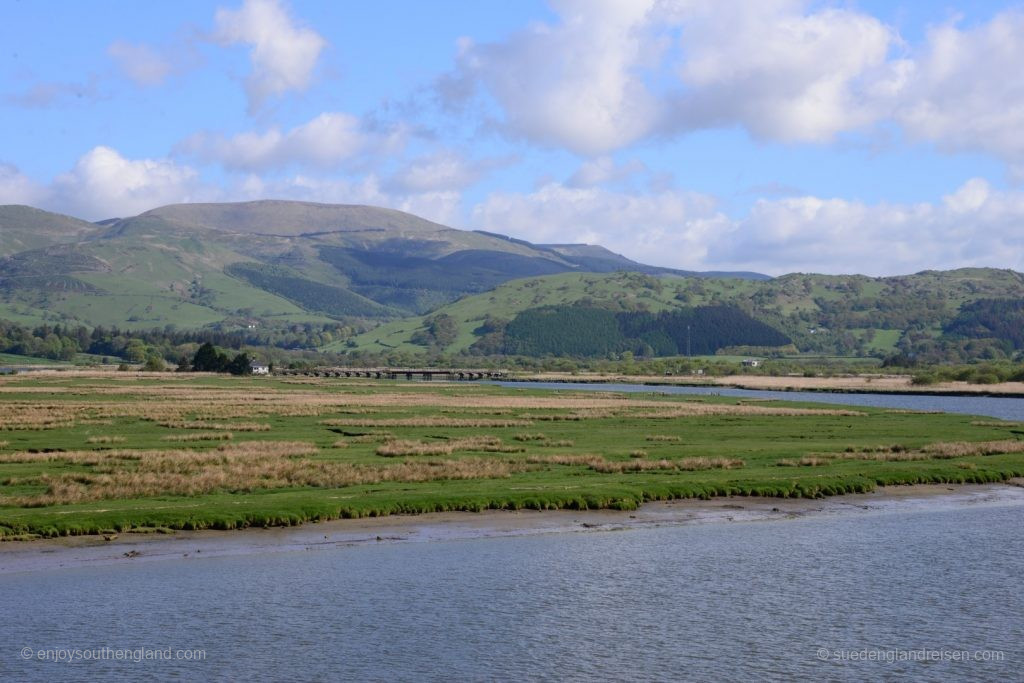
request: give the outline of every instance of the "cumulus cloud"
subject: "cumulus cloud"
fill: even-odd
[[[180,166],[166,159],[128,159],[112,148],[100,146],[94,148],[81,157],[70,171],[55,177],[46,204],[50,207],[68,214],[92,220],[117,216],[131,216],[165,204],[200,200],[208,197],[210,192],[201,188],[197,172],[187,166]]]
[[[108,46],[107,53],[117,64],[124,75],[138,85],[151,86],[161,84],[172,71],[172,65],[170,61],[151,47],[144,44],[135,44],[123,41],[117,41]]]
[[[895,103],[895,117],[911,139],[931,141],[946,151],[984,151],[1018,165],[1024,164],[1024,137],[1020,133],[1024,120],[1024,55],[1024,10],[1010,10],[996,15],[988,22],[966,29],[950,24],[933,28],[928,34],[926,42],[911,58],[894,62],[887,84]]]
[[[573,188],[551,182],[532,193],[493,193],[472,209],[472,224],[477,228],[523,238],[540,243],[580,243],[597,244],[646,263],[681,268],[706,268],[707,248],[719,234],[732,228],[731,222],[718,210],[714,197],[689,192],[668,191],[639,195],[611,191],[599,188]]]
[[[262,133],[248,132],[229,137],[220,134],[202,133],[190,137],[179,145],[179,151],[207,161],[217,162],[232,170],[258,171],[295,165],[315,167],[323,169],[333,168],[369,150],[380,151],[401,146],[401,131],[395,131],[387,135],[366,131],[357,117],[342,112],[326,112],[306,123],[286,131],[274,128]]]
[[[327,44],[323,37],[313,30],[297,24],[279,0],[245,0],[241,8],[235,10],[219,9],[215,15],[216,30],[215,39],[223,45],[244,44],[250,45],[251,72],[246,81],[246,88],[251,111],[258,109],[268,97],[277,96],[290,91],[302,91],[308,87],[320,54]]]
[[[476,44],[464,39],[460,44],[459,74],[441,80],[441,96],[450,103],[467,97],[479,84],[498,101],[504,115],[503,125],[509,132],[546,144],[562,146],[587,155],[597,153],[635,141],[648,132],[656,117],[656,101],[634,71],[651,60],[651,45],[644,39],[647,16],[655,0],[558,0],[554,4],[563,21],[556,25],[538,23],[500,43]]]
[[[638,160],[632,160],[623,164],[617,164],[610,156],[603,156],[584,161],[571,176],[567,182],[568,187],[583,188],[621,181],[625,180],[648,170],[645,164]]]
[[[841,199],[825,199],[809,196],[757,201],[748,216],[737,222],[729,238],[715,241],[708,250],[708,259],[717,265],[749,268],[775,274],[793,271],[841,273],[856,272],[879,275],[973,266],[1024,268],[1024,243],[1020,239],[1020,226],[1024,218],[1024,191],[996,191],[983,179],[972,179],[936,203],[902,204],[881,203],[872,205]]]
[[[459,40],[456,70],[437,80],[436,92],[449,109],[478,112],[482,101],[494,102],[498,126],[508,134],[594,158],[643,141],[681,136],[698,130],[739,126],[759,140],[822,144],[850,131],[875,132],[891,123],[909,140],[930,143],[945,152],[985,152],[1006,161],[1014,178],[1024,178],[1024,136],[1018,135],[1024,115],[1024,9],[1006,10],[979,24],[963,27],[955,21],[932,28],[918,45],[907,44],[892,27],[854,7],[819,6],[806,0],[638,0],[634,2],[553,0],[557,21],[536,24],[491,44]]]
[[[878,114],[872,97],[863,90],[863,81],[883,67],[896,35],[876,18],[853,10],[829,8],[807,14],[803,2],[781,1],[748,2],[732,0],[693,7],[683,13],[681,47],[684,55],[677,72],[686,89],[669,97],[663,127],[680,130],[740,124],[758,138],[794,142],[825,142],[840,132],[871,124]]]
[[[405,193],[416,193],[450,191],[458,191],[474,185],[490,172],[512,162],[511,158],[497,158],[473,160],[451,150],[442,150],[413,160],[399,170],[388,179],[386,186],[389,190]]]
[[[15,166],[10,164],[0,163],[0,205],[11,204],[18,204],[33,205],[42,200],[46,194],[46,189],[26,176]]]
[[[359,204],[385,207],[405,211],[442,224],[458,227],[461,221],[462,196],[459,192],[447,190],[408,192],[389,191],[375,174],[371,174],[356,180],[341,178],[328,178],[298,174],[285,178],[266,180],[254,175],[244,180],[232,194],[232,199],[263,199],[269,197],[328,203]]]

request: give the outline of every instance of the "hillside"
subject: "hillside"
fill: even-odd
[[[0,257],[28,250],[63,244],[78,242],[103,230],[99,225],[71,217],[21,205],[0,206]]]
[[[181,328],[271,326],[336,322],[366,327],[377,321],[424,313],[468,295],[484,292],[509,280],[583,270],[600,263],[657,273],[666,270],[639,264],[597,247],[570,244],[554,248],[487,233],[458,230],[398,211],[376,207],[267,200],[243,203],[170,205],[130,217],[94,224],[21,206],[0,206],[4,252],[0,262],[0,317],[25,324],[58,323],[116,326],[139,329],[174,325]]]
[[[793,274],[766,281],[649,276],[635,273],[589,274],[563,274],[509,282],[481,295],[470,296],[424,316],[391,322],[349,341],[332,345],[332,350],[356,349],[376,353],[421,351],[430,348],[450,353],[497,352],[505,342],[494,338],[495,332],[528,312],[570,304],[584,308],[599,308],[614,312],[639,311],[658,313],[721,305],[741,311],[788,337],[801,353],[890,356],[899,352],[953,360],[1012,352],[1019,347],[1019,332],[1013,324],[997,325],[995,314],[1014,320],[1020,317],[1020,305],[985,303],[1024,300],[1024,275],[1009,270],[963,269],[951,271],[927,271],[913,275],[881,278]],[[451,334],[439,346],[428,333],[441,315],[450,320]]]

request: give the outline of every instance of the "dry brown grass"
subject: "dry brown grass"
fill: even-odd
[[[159,422],[160,426],[171,428],[184,429],[200,429],[221,430],[247,432],[268,431],[271,429],[271,425],[264,423],[223,423],[200,420],[192,421],[177,421]]]
[[[122,436],[99,435],[86,438],[86,443],[91,444],[101,444],[124,443],[127,439]]]
[[[833,456],[822,454],[824,455],[812,455],[804,456],[798,459],[784,459],[777,462],[777,466],[799,467],[804,466],[821,466],[831,464],[835,460]]]
[[[524,442],[533,441],[547,441],[548,439],[546,435],[542,433],[518,433],[513,436],[513,439]]]
[[[0,440],[0,448],[4,448],[8,446],[9,444],[9,442],[4,440]]]
[[[408,440],[392,440],[376,448],[376,454],[387,457],[445,455],[449,455],[459,451],[476,451],[506,453],[515,453],[526,452],[524,447],[504,445],[499,437],[485,435],[449,440],[441,442],[427,442]]]
[[[172,435],[161,437],[161,441],[176,442],[192,442],[213,441],[232,440],[235,435],[231,432],[203,432],[190,434]]]
[[[394,439],[397,437],[391,432],[381,431],[372,432],[353,436],[349,439],[350,443],[356,444],[363,443],[375,443],[386,442]]]
[[[507,420],[473,419],[442,417],[416,417],[412,418],[349,419],[335,419],[321,420],[320,424],[329,426],[372,427],[438,427],[461,428],[496,428],[528,426],[533,423],[528,420]]]
[[[881,447],[854,452],[850,451],[833,456],[844,459],[850,459],[884,461],[915,461],[937,459],[949,459],[961,457],[983,456],[1024,452],[1024,441],[1010,440],[975,442],[936,442],[915,450],[909,450],[902,446]],[[826,453],[820,457],[828,457]]]
[[[333,442],[331,446],[332,448],[341,449],[349,447],[349,441],[342,439]]]
[[[648,453],[646,450],[639,449],[632,451],[628,455],[632,458],[644,458],[648,457]]]
[[[583,454],[579,455],[536,455],[525,458],[528,463],[537,464],[582,465],[600,473],[617,473],[656,470],[670,470],[693,471],[715,469],[730,469],[741,468],[745,464],[743,460],[717,457],[695,457],[672,460],[666,459],[652,461],[644,460],[621,461],[617,460],[608,460],[599,455]]]
[[[252,452],[243,452],[242,443],[207,451],[157,451],[163,455],[129,461],[106,460],[92,472],[43,475],[30,482],[48,487],[44,494],[6,499],[1,502],[25,506],[56,505],[108,499],[129,499],[164,495],[193,496],[222,491],[237,492],[286,487],[339,487],[386,482],[419,482],[449,479],[476,479],[506,477],[529,468],[525,463],[515,464],[487,458],[467,458],[456,460],[437,460],[403,463],[388,466],[316,461],[296,456],[315,451],[311,444],[277,444],[266,442]]]
[[[1024,426],[1024,423],[1007,421],[973,421],[970,423],[974,426],[993,427],[1018,428]]]

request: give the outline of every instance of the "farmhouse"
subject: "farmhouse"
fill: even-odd
[[[758,367],[760,364],[760,360],[756,359],[752,359],[748,358],[749,359],[742,359],[741,363],[743,367]]]
[[[270,370],[268,365],[256,362],[252,362],[250,365],[250,370],[251,374],[256,375],[268,375]]]

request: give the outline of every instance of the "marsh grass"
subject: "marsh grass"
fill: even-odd
[[[127,440],[124,436],[101,435],[88,437],[86,440],[86,444],[104,444],[123,443]]]
[[[653,442],[681,442],[681,437],[673,435],[646,435],[645,440]]]
[[[182,434],[176,435],[169,435],[161,437],[161,441],[176,442],[192,442],[215,441],[221,441],[232,440],[235,435],[231,432],[207,432],[205,433]]]
[[[533,423],[528,420],[510,420],[478,419],[439,417],[416,417],[412,418],[355,419],[335,419],[321,420],[320,424],[329,426],[370,427],[438,427],[461,428],[496,428],[529,426]]]
[[[270,431],[271,425],[264,423],[223,423],[200,420],[193,421],[174,421],[160,422],[159,425],[163,427],[181,429],[199,429],[221,430],[247,432]]]
[[[478,451],[500,453],[521,453],[526,451],[525,447],[504,445],[499,437],[484,435],[437,442],[427,442],[408,440],[392,440],[378,447],[375,451],[377,455],[388,457],[444,455],[450,455],[459,451]]]

